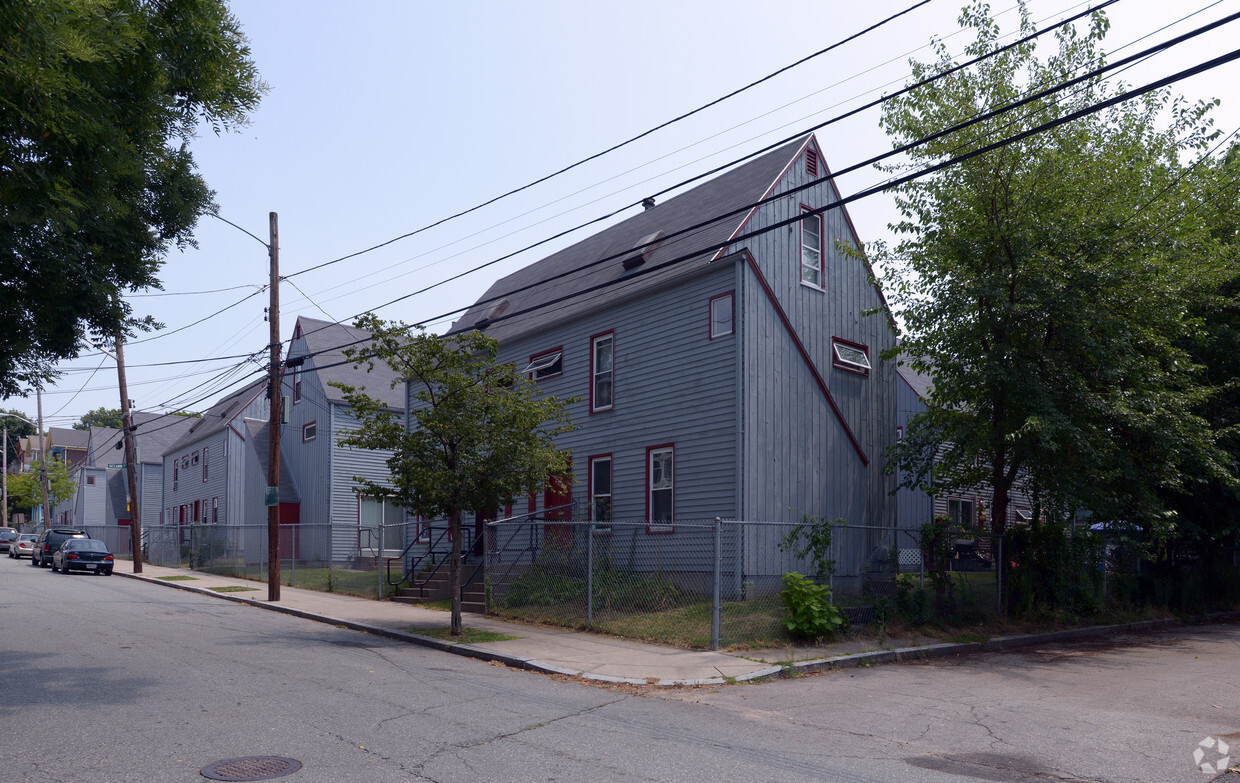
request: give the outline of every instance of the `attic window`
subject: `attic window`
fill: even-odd
[[[554,350],[531,358],[530,362],[522,372],[524,374],[530,374],[534,380],[539,380],[544,378],[558,375],[562,373],[562,350]]]
[[[819,173],[818,160],[818,153],[812,148],[806,150],[806,173],[811,176],[817,177]]]
[[[622,263],[623,268],[628,271],[638,267],[647,262],[661,244],[662,240],[666,235],[664,231],[659,231],[641,238],[633,247],[631,253],[623,258]]]
[[[862,345],[845,341],[834,337],[832,341],[833,353],[833,365],[838,368],[865,375],[869,374],[871,367],[868,357],[868,349]]]

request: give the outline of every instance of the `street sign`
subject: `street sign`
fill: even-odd
[[[124,464],[110,464],[106,464],[108,469],[123,469],[127,466]]]

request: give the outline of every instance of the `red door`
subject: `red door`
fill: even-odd
[[[299,557],[299,535],[300,509],[299,503],[279,503],[280,545],[281,559],[292,559]]]
[[[572,477],[569,473],[551,477],[545,490],[544,499],[545,520],[571,520],[572,486]],[[544,546],[557,549],[566,550],[570,548],[572,539],[572,529],[571,525],[544,524]]]

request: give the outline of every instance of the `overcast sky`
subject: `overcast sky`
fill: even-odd
[[[836,2],[640,0],[618,3],[480,1],[459,3],[293,0],[234,0],[232,7],[252,45],[254,59],[270,90],[247,129],[220,137],[206,131],[192,146],[201,171],[216,194],[221,216],[266,241],[269,211],[279,214],[281,273],[288,275],[394,239],[563,168],[733,91],[913,5],[915,0]],[[928,61],[930,37],[941,36],[956,53],[972,38],[956,27],[961,0],[934,0],[882,27],[700,114],[480,211],[343,262],[292,277],[281,285],[281,334],[288,340],[298,315],[344,321],[375,307],[380,316],[443,328],[494,280],[600,228],[566,237],[396,304],[385,303],[592,219],[810,127],[904,84],[909,56]],[[262,368],[237,358],[161,367],[154,363],[252,354],[267,346],[267,249],[234,227],[206,216],[198,226],[199,249],[169,255],[161,277],[168,295],[128,297],[137,312],[156,316],[167,328],[126,345],[130,395],[139,410],[205,409],[233,382]],[[1240,10],[1240,1],[1177,3],[1152,0],[1120,0],[1107,11],[1113,23],[1106,47],[1115,58]],[[63,364],[64,376],[43,395],[47,426],[68,426],[91,408],[119,406],[114,361],[96,353]],[[872,110],[817,132],[829,164],[836,171],[891,148]],[[1123,80],[1136,86],[1232,50],[1236,24],[1124,72]],[[1240,128],[1240,67],[1233,63],[1179,83],[1177,91],[1194,99],[1223,99],[1215,123],[1225,134]],[[883,239],[896,216],[890,198],[878,195],[848,207],[863,243]],[[1038,28],[1088,7],[1068,0],[1033,0],[1028,4]],[[845,196],[882,181],[881,173],[869,169],[838,179]],[[1013,5],[991,2],[1006,32],[1016,28]],[[35,417],[35,396],[2,403]],[[223,314],[184,328],[240,300]]]

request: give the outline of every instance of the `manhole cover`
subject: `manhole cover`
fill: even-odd
[[[302,765],[299,761],[285,757],[263,756],[239,758],[215,762],[200,770],[200,774],[209,779],[223,781],[253,781],[266,780],[285,776],[299,771]]]

